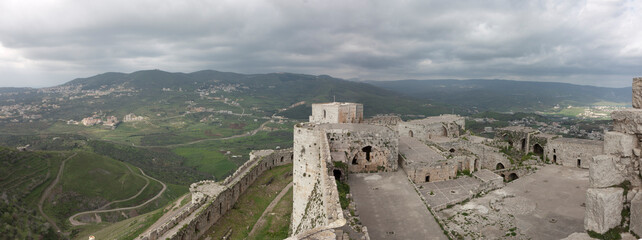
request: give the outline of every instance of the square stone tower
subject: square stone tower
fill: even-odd
[[[358,103],[338,102],[333,102],[327,103],[312,104],[312,114],[309,119],[309,122],[314,123],[359,123],[363,122],[363,105]]]

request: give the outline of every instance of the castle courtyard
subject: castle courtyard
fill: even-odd
[[[509,183],[503,188],[491,192],[483,196],[438,212],[441,218],[445,220],[449,230],[453,230],[468,238],[476,238],[476,234],[480,233],[489,238],[500,238],[511,237],[515,239],[562,239],[575,232],[583,232],[586,193],[589,183],[589,171],[585,169],[552,165],[543,165],[533,174],[524,176]]]
[[[422,201],[412,185],[410,183],[407,176],[401,170],[396,172],[351,174],[348,181],[351,193],[359,211],[361,221],[368,229],[370,239],[447,239],[437,223]]]

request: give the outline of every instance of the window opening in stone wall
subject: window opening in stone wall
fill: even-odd
[[[341,176],[342,176],[341,170],[337,169],[335,169],[334,168],[333,173],[335,180],[341,180]]]
[[[363,148],[362,147],[362,151],[366,153],[366,159],[369,163],[371,161],[370,156],[371,150],[372,152],[372,148],[371,146],[367,146]]]
[[[524,137],[521,142],[522,152],[526,153],[528,149],[526,145],[526,140]]]
[[[443,132],[442,135],[442,136],[447,137],[448,135],[448,131],[446,127],[442,127]]]
[[[409,137],[414,137],[413,131],[411,130],[409,130],[409,134],[408,132]]]
[[[454,147],[453,149],[452,147],[449,151],[450,153],[454,153],[455,151]]]
[[[519,178],[517,174],[516,173],[512,173],[508,176],[507,181],[511,181],[515,180]]]
[[[577,159],[577,167],[580,168],[581,166],[581,159]]]
[[[430,175],[426,175],[425,178],[425,182],[430,182]]]
[[[496,166],[496,170],[504,169],[505,168],[503,164],[502,163],[498,163]]]
[[[357,165],[357,155],[355,155],[352,160],[352,165]]]

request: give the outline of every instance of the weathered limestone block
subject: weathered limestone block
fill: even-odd
[[[584,222],[584,228],[602,234],[610,229],[619,225],[621,221],[621,212],[623,208],[623,203],[624,197],[622,188],[608,188],[602,189],[590,188],[587,190],[586,207]]]
[[[578,233],[576,232],[561,240],[594,240],[586,233]]]
[[[634,135],[617,132],[606,132],[604,136],[604,154],[611,154],[620,156],[629,157],[632,155],[633,151],[638,145],[638,138]]]
[[[637,234],[638,236],[642,236],[642,194],[638,193],[631,202],[630,217],[630,230]]]
[[[627,109],[625,110],[621,110],[612,112],[611,116],[613,120],[614,127],[614,131],[620,132],[628,134],[642,134],[642,109]]]
[[[589,186],[592,187],[601,188],[613,186],[619,184],[625,180],[625,178],[617,167],[615,162],[618,162],[620,157],[612,155],[599,155],[592,158],[589,169]]]
[[[642,77],[635,77],[637,78],[633,78],[632,89],[633,98],[632,99],[632,104],[633,108],[639,109],[642,108]]]

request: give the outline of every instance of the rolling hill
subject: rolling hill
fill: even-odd
[[[472,80],[410,80],[388,81],[369,81],[370,84],[408,96],[425,99],[435,102],[452,104],[468,108],[473,108],[479,111],[495,111],[504,112],[513,111],[529,112],[548,109],[558,104],[562,105],[587,106],[599,102],[630,103],[632,95],[631,88],[610,88],[549,82],[536,82],[501,80],[484,80],[474,79]]]

